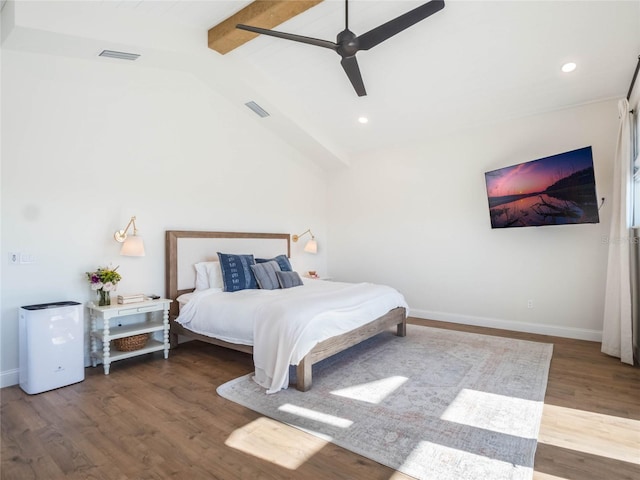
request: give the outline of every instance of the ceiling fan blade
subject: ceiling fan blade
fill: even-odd
[[[342,57],[341,63],[358,96],[366,96],[366,91],[356,58],[355,56],[351,56],[347,57]]]
[[[359,50],[367,50],[373,47],[417,23],[444,8],[445,4],[444,0],[432,0],[384,24],[369,31],[362,35],[358,36],[359,46]]]
[[[236,28],[252,32],[299,42],[331,49],[332,50],[336,51],[338,47],[336,43],[320,39],[293,34],[266,29],[241,24],[237,24]]]

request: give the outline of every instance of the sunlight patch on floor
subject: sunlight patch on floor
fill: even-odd
[[[635,464],[640,464],[640,421],[552,405],[545,404],[539,438],[538,442]]]
[[[421,441],[411,453],[400,469],[412,475],[410,466],[429,464],[429,469],[425,472],[413,472],[414,476],[421,475],[422,480],[440,480],[444,478],[471,478],[484,479],[491,478],[495,479],[510,478],[515,479],[530,478],[533,468],[524,466],[515,465],[510,462],[504,461],[426,441]]]
[[[330,442],[329,441],[309,435],[299,430],[274,420],[262,417],[234,431],[225,442],[227,446],[261,459],[291,470],[297,469]]]
[[[378,404],[383,401],[386,397],[392,393],[408,380],[408,377],[398,376],[391,376],[383,379],[338,390],[330,392],[335,395],[374,404]]]
[[[403,473],[398,471],[394,471],[388,479],[389,480],[415,480],[415,477],[407,475]]]
[[[534,471],[533,475],[532,480],[571,480],[564,477],[560,477],[540,472]]]
[[[278,407],[278,410],[312,420],[341,428],[349,428],[353,423],[353,421],[343,418],[320,412],[291,404],[284,404]]]
[[[538,428],[538,418],[540,418],[544,403],[529,400],[467,389],[462,389],[451,404],[447,408],[441,417],[443,420],[505,434],[531,439],[536,439]]]

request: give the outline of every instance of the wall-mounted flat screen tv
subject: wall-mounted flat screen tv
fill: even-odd
[[[592,153],[591,146],[491,171],[485,173],[491,224],[492,228],[500,228],[588,223],[598,223],[599,219]]]

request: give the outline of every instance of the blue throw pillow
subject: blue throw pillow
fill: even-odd
[[[258,289],[255,277],[251,270],[251,265],[255,264],[253,255],[226,254],[218,252],[217,254],[219,259],[225,292],[232,292],[247,289]]]
[[[258,258],[254,259],[256,263],[265,263],[271,261],[277,262],[279,266],[281,271],[289,271],[289,272],[293,270],[289,260],[286,255],[282,254],[270,259]]]
[[[269,261],[252,265],[251,268],[259,286],[262,289],[268,290],[279,289],[280,287],[276,273],[280,271],[280,267],[276,261]]]
[[[298,273],[296,272],[288,272],[276,271],[276,275],[278,279],[281,288],[285,289],[286,288],[290,288],[303,285],[303,283]]]

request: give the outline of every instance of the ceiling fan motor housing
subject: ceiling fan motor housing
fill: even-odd
[[[349,57],[355,55],[359,50],[359,41],[357,36],[353,32],[348,29],[343,30],[345,31],[340,32],[337,36],[336,42],[338,46],[337,51],[342,57]]]

